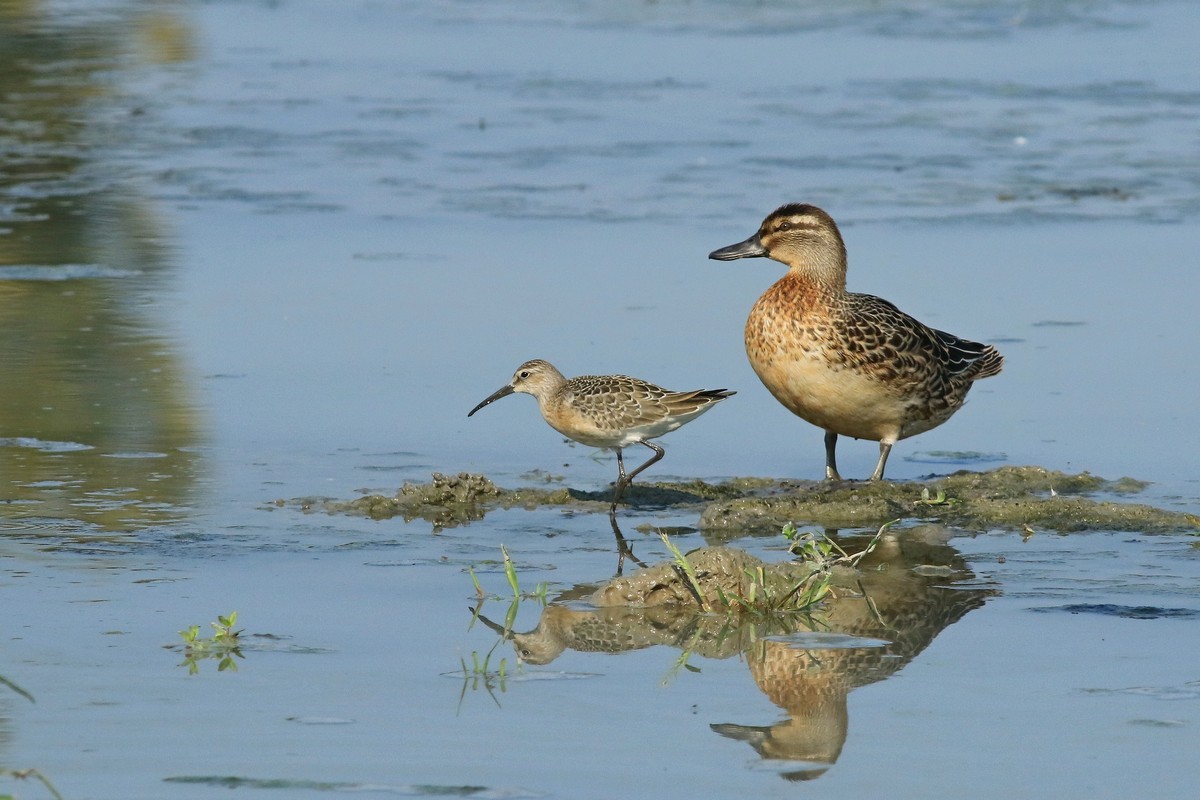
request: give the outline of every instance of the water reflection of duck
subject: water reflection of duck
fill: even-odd
[[[725,260],[766,256],[787,265],[790,271],[756,301],[745,326],[745,343],[751,365],[769,391],[790,411],[825,430],[826,478],[840,481],[835,458],[837,435],[880,442],[880,456],[870,480],[881,480],[893,443],[939,426],[961,407],[974,381],[1000,373],[1004,361],[997,349],[928,327],[879,297],[846,291],[846,249],[836,223],[825,211],[812,205],[792,204],[781,207],[767,217],[753,237],[710,253],[710,259]]]
[[[942,630],[985,601],[987,590],[948,588],[946,584],[972,575],[941,529],[932,527],[884,537],[878,548],[864,558],[856,575],[838,578],[847,587],[813,616],[792,615],[742,622],[727,615],[698,613],[692,596],[670,564],[652,566],[605,583],[589,597],[601,607],[573,608],[550,603],[534,629],[523,633],[508,631],[484,618],[484,622],[511,639],[521,659],[532,664],[547,664],[569,649],[581,652],[616,653],[662,644],[714,659],[742,655],[759,689],[789,716],[768,726],[716,723],[710,727],[723,736],[749,743],[763,758],[784,764],[781,774],[790,779],[816,778],[838,759],[848,731],[847,696],[852,689],[890,677],[922,651]],[[687,554],[708,592],[737,592],[748,571],[777,568],[733,547],[709,547]],[[937,570],[915,568],[936,564]]]
[[[989,591],[947,588],[947,571],[958,581],[971,577],[966,565],[952,548],[940,541],[940,530],[934,528],[908,532],[902,537],[888,537],[861,563],[864,596],[845,596],[832,603],[821,619],[829,630],[877,641],[885,640],[887,644],[877,647],[823,649],[819,639],[807,648],[802,635],[799,641],[761,639],[744,653],[754,682],[774,704],[787,712],[787,719],[765,726],[720,723],[710,726],[721,735],[750,744],[762,758],[781,762],[783,777],[796,781],[818,777],[837,761],[846,738],[849,721],[846,698],[853,689],[888,678],[916,657],[941,631],[984,603]],[[927,565],[938,565],[937,570],[917,570]]]

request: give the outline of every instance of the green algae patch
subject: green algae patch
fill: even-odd
[[[1006,466],[984,472],[962,471],[949,475],[903,482],[793,481],[764,478],[737,478],[715,483],[701,481],[636,483],[625,497],[632,508],[696,509],[700,516],[698,528],[710,535],[778,532],[785,523],[831,527],[874,527],[891,520],[923,520],[971,530],[1002,528],[1068,532],[1094,530],[1153,532],[1198,530],[1200,521],[1193,515],[1113,499],[1131,497],[1149,484],[1128,477],[1112,481],[1088,473],[1070,474],[1037,467]],[[454,475],[434,473],[429,483],[406,483],[393,495],[371,494],[348,501],[307,499],[294,501],[306,510],[430,522],[436,530],[471,523],[494,509],[554,507],[593,512],[608,511],[611,490],[588,492],[562,487],[504,489],[483,475],[465,472]]]
[[[776,484],[776,480],[763,478],[736,478],[718,483],[713,483],[697,480],[682,482],[638,482],[627,488],[623,498],[623,505],[659,507],[663,508],[696,505],[709,501],[735,499],[754,491],[767,489]],[[612,488],[594,492],[583,492],[571,490],[571,496],[574,500],[589,501],[611,505]]]
[[[1093,530],[1117,530],[1159,532],[1195,529],[1198,523],[1194,516],[1138,504],[1097,500],[1086,495],[1113,494],[1125,496],[1141,491],[1149,484],[1129,478],[1112,481],[1087,473],[1069,474],[1037,467],[1003,467],[984,472],[963,471],[922,481],[866,483],[850,482],[781,485],[777,491],[710,504],[701,515],[700,528],[706,531],[774,531],[787,522],[835,527],[864,527],[895,519],[934,521],[950,526],[978,530],[997,528],[1020,529],[1030,528],[1062,532]]]
[[[399,516],[407,522],[419,519],[432,523],[436,530],[458,526],[482,519],[490,509],[520,507],[530,509],[542,506],[564,506],[578,503],[574,491],[566,488],[544,489],[525,488],[510,490],[497,487],[487,476],[463,472],[452,476],[434,472],[429,483],[406,483],[393,495],[370,494],[348,501],[308,498],[297,502],[306,510],[319,510],[332,514],[345,514],[383,520]]]

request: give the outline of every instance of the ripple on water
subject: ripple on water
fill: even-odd
[[[960,451],[932,450],[928,451],[917,451],[904,457],[905,461],[915,463],[938,464],[973,464],[1006,462],[1008,458],[1006,454],[996,452]]]
[[[56,281],[127,278],[142,275],[139,271],[112,267],[99,264],[69,264],[49,265],[27,264],[23,265],[0,266],[0,281]]]
[[[1107,603],[1101,604],[1077,603],[1058,606],[1037,607],[1029,610],[1037,612],[1064,612],[1074,614],[1095,614],[1130,619],[1187,619],[1200,617],[1200,610],[1188,608],[1168,608],[1153,606],[1131,606]]]
[[[797,649],[811,650],[820,649],[855,649],[888,647],[892,642],[885,640],[832,632],[808,631],[801,631],[790,634],[766,636],[766,639],[783,643]]]
[[[0,447],[14,447],[32,449],[50,453],[74,452],[95,449],[91,446],[75,442],[44,440],[33,437],[9,437],[0,439]]]

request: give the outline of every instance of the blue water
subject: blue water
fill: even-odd
[[[1194,56],[1200,17],[1192,2],[641,2],[69,2],[0,2],[0,447],[0,587],[11,622],[0,648],[0,675],[36,696],[36,705],[0,685],[0,768],[40,768],[68,798],[211,797],[219,787],[164,778],[229,775],[414,794],[419,786],[485,785],[494,796],[795,795],[779,768],[709,725],[772,726],[783,713],[752,685],[743,659],[706,659],[661,686],[679,653],[661,646],[615,657],[569,652],[546,669],[586,679],[514,681],[498,702],[445,676],[496,638],[469,620],[472,564],[491,591],[505,591],[493,563],[504,543],[521,565],[523,583],[591,584],[612,574],[611,535],[603,518],[517,510],[434,535],[428,524],[307,515],[275,499],[389,490],[433,472],[483,471],[505,486],[538,481],[537,469],[587,491],[612,481],[613,460],[564,443],[521,396],[465,417],[526,358],[548,358],[569,374],[622,371],[674,388],[728,386],[738,396],[669,438],[654,477],[821,477],[821,433],[775,404],[747,365],[740,336],[750,305],[783,271],[771,261],[712,263],[708,251],[746,238],[773,207],[796,200],[821,205],[839,221],[850,252],[850,289],[880,294],[929,324],[1000,347],[1007,363],[950,423],[895,447],[889,478],[1011,463],[1149,480],[1148,501],[1199,512],[1194,252],[1200,244],[1200,101]],[[1082,604],[1191,609],[1197,575],[1192,536],[994,534],[952,541],[990,596],[891,678],[852,691],[842,756],[816,782],[827,796],[1185,796],[1196,779],[1195,620],[1029,610]],[[176,631],[236,609],[249,632],[281,636],[279,647],[249,649],[237,674],[180,670]],[[869,475],[877,447],[848,441],[838,449],[843,475]],[[628,524],[696,525],[695,515],[632,511]],[[642,558],[665,555],[657,540],[637,533]],[[525,605],[516,628],[533,628],[538,612]],[[738,543],[773,559],[773,542]],[[337,790],[296,782],[292,795]]]

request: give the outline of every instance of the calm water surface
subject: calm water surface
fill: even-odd
[[[998,345],[1008,361],[950,424],[896,446],[888,471],[896,479],[1011,462],[1149,480],[1146,501],[1199,512],[1194,253],[1200,243],[1200,93],[1194,58],[1200,15],[1188,2],[845,2],[836,7],[753,2],[46,2],[0,1],[0,586],[9,621],[0,645],[0,674],[37,700],[0,686],[0,769],[40,768],[68,798],[197,798],[283,786],[294,797],[336,791],[500,797],[795,796],[803,778],[831,797],[1188,797],[1195,789],[1200,726],[1198,558],[1194,537],[905,530],[890,546],[894,626],[853,643],[743,631],[716,644],[677,638],[611,655],[568,645],[548,664],[518,666],[504,642],[506,677],[483,684],[454,674],[497,642],[472,616],[472,565],[489,591],[506,592],[498,545],[512,551],[525,586],[546,580],[579,631],[605,623],[577,599],[613,573],[612,538],[602,517],[516,510],[435,534],[428,525],[307,515],[274,499],[388,490],[438,471],[481,470],[509,487],[548,473],[589,491],[612,480],[613,459],[563,444],[522,397],[464,416],[527,358],[547,357],[568,373],[623,371],[674,387],[727,386],[740,394],[669,440],[657,477],[820,476],[821,434],[777,406],[748,369],[740,335],[750,305],[782,272],[774,262],[711,263],[708,251],[747,237],[777,204],[807,200],[832,212],[848,241],[851,288],[880,294],[933,325]],[[249,640],[236,673],[180,668],[176,631],[237,609]],[[868,475],[877,447],[848,441],[839,450],[843,474]],[[633,509],[627,525],[695,526],[695,515]],[[543,609],[524,602],[514,628],[535,631]],[[773,540],[734,542],[770,560],[782,556]],[[640,557],[664,557],[656,539],[633,532]],[[0,791],[36,798],[40,787],[0,781]],[[684,549],[706,543],[683,530]]]

